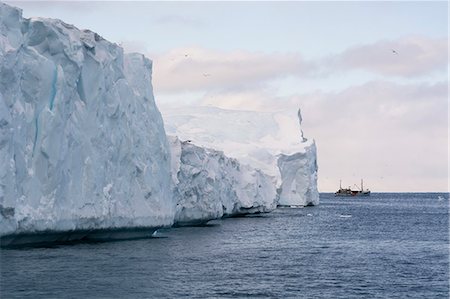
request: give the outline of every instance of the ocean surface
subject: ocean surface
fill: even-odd
[[[320,206],[300,209],[279,209],[269,214],[212,221],[208,226],[166,229],[158,231],[157,238],[128,241],[57,246],[42,248],[2,249],[0,253],[1,278],[0,298],[242,298],[246,297],[265,298],[449,298],[449,207],[448,194],[428,193],[390,194],[384,193],[365,198],[336,198],[331,194],[321,194]]]

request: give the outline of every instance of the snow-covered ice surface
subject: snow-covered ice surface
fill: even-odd
[[[298,206],[315,205],[319,203],[319,196],[317,188],[317,163],[316,148],[314,140],[305,138],[301,129],[301,115],[299,110],[298,113],[282,111],[278,112],[264,112],[229,110],[212,107],[201,106],[176,108],[160,105],[164,120],[167,134],[178,136],[182,140],[190,140],[198,146],[220,150],[228,157],[237,159],[240,163],[261,170],[272,178],[273,185],[279,188],[279,205]]]
[[[227,157],[222,152],[194,145],[189,141],[182,142],[176,137],[170,137],[172,152],[172,172],[175,189],[174,194],[177,202],[175,220],[177,225],[196,224],[225,216],[262,212],[268,212],[276,208],[276,189],[270,177],[262,172],[246,165],[242,165],[235,159]]]
[[[139,54],[124,54],[122,48],[105,40],[94,32],[81,30],[57,20],[36,18],[22,19],[21,10],[0,3],[0,236],[23,233],[120,228],[148,228],[172,225],[175,213],[170,172],[170,151],[160,113],[154,102],[151,80],[152,62]]]

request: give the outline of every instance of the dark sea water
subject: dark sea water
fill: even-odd
[[[448,194],[375,194],[367,198],[336,198],[329,194],[321,194],[321,206],[299,209],[281,209],[256,217],[233,218],[215,221],[209,226],[170,229],[158,232],[160,238],[104,243],[57,246],[49,248],[1,249],[1,298],[238,298],[243,297],[280,298],[449,298],[449,207]]]

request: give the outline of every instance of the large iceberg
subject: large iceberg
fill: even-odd
[[[276,206],[276,190],[271,178],[261,171],[246,165],[242,165],[235,159],[227,157],[222,152],[194,145],[190,140],[181,142],[177,137],[171,137],[172,157],[172,172],[174,184],[174,196],[177,202],[175,220],[175,224],[179,225],[192,224],[197,224],[225,216],[272,211]]]
[[[255,113],[219,110],[183,110],[184,115],[168,114],[166,123],[172,134],[180,136],[183,142],[176,138],[167,139],[161,114],[155,104],[151,82],[152,62],[140,54],[124,54],[123,49],[88,30],[80,30],[59,20],[36,18],[24,19],[20,10],[0,3],[0,237],[2,246],[25,243],[70,241],[80,239],[108,239],[147,236],[159,227],[200,223],[225,216],[272,211],[277,204],[302,206],[318,203],[316,151],[314,141],[278,134],[293,124],[282,114],[259,115]]]
[[[35,18],[27,19],[23,18],[20,10],[0,3],[0,234],[4,242],[20,242],[14,236],[26,233],[53,232],[90,232],[103,229],[152,228],[171,225],[175,215],[170,172],[170,151],[161,116],[154,102],[151,80],[152,62],[139,54],[124,54],[122,48],[105,40],[96,33],[86,30],[82,31],[59,20]],[[80,238],[80,235],[67,236],[63,238]]]
[[[263,112],[230,110],[206,106],[195,106],[176,108],[168,106],[160,105],[164,120],[167,134],[179,136],[181,140],[190,140],[197,145],[222,151],[228,157],[237,159],[241,165],[248,165],[255,169],[259,169],[272,178],[272,184],[277,188],[278,192],[276,201],[282,206],[302,206],[315,205],[319,203],[319,195],[317,187],[317,163],[316,146],[314,140],[305,138],[301,127],[302,117],[299,109],[297,114],[285,111],[273,112]]]

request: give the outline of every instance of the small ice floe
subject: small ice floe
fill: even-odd
[[[341,218],[351,218],[352,216],[353,215],[346,214],[342,214],[338,216]]]
[[[290,208],[302,208],[305,206],[299,205],[289,205]]]
[[[304,208],[304,206],[302,205],[277,205],[277,208],[297,208],[295,209],[300,208]]]
[[[160,229],[162,230],[157,230],[152,233],[151,238],[162,239],[167,238],[169,237],[164,234],[165,230],[166,229]]]

